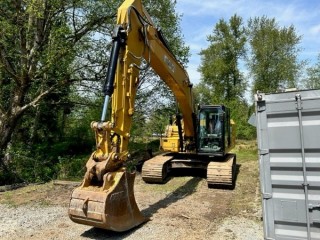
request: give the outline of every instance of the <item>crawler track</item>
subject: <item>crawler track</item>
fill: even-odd
[[[163,183],[168,173],[170,160],[174,159],[173,158],[172,156],[159,155],[147,161],[143,164],[142,171],[142,178],[145,182],[150,183]]]
[[[228,154],[225,161],[213,161],[208,164],[207,171],[207,182],[209,186],[215,185],[220,186],[226,186],[233,187],[235,182],[236,168],[236,156],[233,154]]]
[[[204,164],[207,162],[204,159],[203,165],[199,165],[199,160],[195,161],[176,159],[173,155],[169,156],[164,154],[155,157],[147,161],[143,164],[142,171],[142,179],[147,183],[163,183],[167,177],[168,173],[171,168],[202,168],[207,169],[207,182],[209,187],[213,186],[216,187],[229,188],[233,188],[235,184],[236,168],[236,154],[228,154],[223,157],[217,157],[214,161],[210,161],[208,165]]]

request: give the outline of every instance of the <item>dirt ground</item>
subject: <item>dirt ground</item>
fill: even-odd
[[[140,174],[137,175],[135,185],[135,194],[138,205],[144,215],[150,217],[150,221],[128,232],[118,233],[99,229],[73,223],[67,216],[67,208],[73,186],[67,185],[57,185],[52,182],[46,184],[29,186],[15,190],[0,193],[0,239],[16,239],[20,238],[27,239],[211,239],[220,240],[229,239],[256,240],[263,239],[263,232],[262,228],[260,194],[258,180],[258,173],[257,160],[240,154],[238,158],[238,171],[236,188],[232,190],[218,189],[208,189],[205,178],[194,176],[173,176],[165,185],[145,184],[142,180]]]

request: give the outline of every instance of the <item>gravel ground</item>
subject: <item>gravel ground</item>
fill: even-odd
[[[256,222],[242,217],[225,218],[217,227],[214,222],[204,221],[200,218],[196,219],[189,217],[181,217],[177,222],[177,219],[165,217],[160,213],[156,218],[140,227],[124,233],[117,233],[98,229],[87,226],[76,224],[70,221],[67,215],[67,208],[54,206],[45,207],[41,206],[21,206],[16,208],[12,208],[5,205],[0,205],[1,218],[0,227],[0,239],[16,239],[20,238],[27,239],[118,239],[207,239],[223,240],[225,239],[248,240],[256,240],[263,239],[262,234],[262,225]]]
[[[148,222],[132,230],[122,233],[118,233],[73,223],[68,217],[67,213],[71,192],[74,187],[69,183],[65,185],[58,185],[52,183],[23,187],[12,191],[0,192],[0,239],[52,239],[141,239],[158,239],[162,240],[187,239],[238,240],[263,240],[263,231],[261,217],[261,207],[259,185],[258,165],[255,151],[251,155],[240,148],[238,158],[236,188],[232,190],[220,189],[211,189],[207,187],[206,178],[195,177],[176,175],[165,184],[160,185],[154,184],[145,184],[138,173],[135,183],[135,197],[142,214],[150,218]]]
[[[67,204],[68,200],[56,202],[52,205],[42,201],[33,201],[15,206],[8,204],[0,204],[0,239],[53,239],[180,239],[203,239],[226,240],[230,239],[237,240],[263,240],[262,223],[259,219],[259,211],[244,210],[237,212],[234,208],[232,199],[238,196],[235,191],[214,189],[208,189],[205,179],[188,177],[174,178],[165,185],[145,185],[138,176],[136,183],[136,199],[143,214],[150,217],[150,221],[135,229],[122,233],[117,233],[77,224],[70,221],[67,215]],[[67,197],[70,192],[69,188],[49,185],[47,193],[44,187],[26,191],[20,190],[25,194],[12,194],[20,198],[46,194],[45,199],[53,198],[60,192]],[[232,217],[232,212],[236,212]]]

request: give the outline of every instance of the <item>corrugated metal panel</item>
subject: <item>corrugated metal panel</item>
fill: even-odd
[[[311,90],[307,91],[293,92],[271,94],[260,94],[256,95],[256,109],[260,175],[262,196],[265,239],[288,240],[308,239],[309,240],[320,240],[320,90]]]

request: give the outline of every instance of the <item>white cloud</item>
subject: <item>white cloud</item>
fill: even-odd
[[[240,0],[236,1],[228,0],[221,1],[217,0],[204,0],[200,1],[188,0],[180,0],[182,1],[178,1],[178,7],[182,10],[179,12],[181,12],[186,16],[198,16],[211,15],[224,13],[228,10],[233,9],[237,9],[237,6],[241,5],[242,2],[246,2],[244,0]]]
[[[316,17],[318,15],[318,11],[314,8],[311,12],[304,8],[306,1],[301,0],[288,2],[288,1],[271,0],[267,1],[247,0],[204,0],[200,1],[188,0],[180,0],[177,5],[178,8],[178,12],[182,13],[184,17],[193,16],[203,17],[206,16],[213,16],[219,19],[221,15],[226,16],[230,16],[236,13],[241,16],[245,19],[252,17],[266,15],[271,17],[275,17],[280,22],[287,23],[300,21],[304,21],[307,19]]]
[[[300,46],[303,50],[300,56],[304,59],[308,58],[314,61],[319,53],[320,39],[320,26],[319,21],[320,1],[316,1],[294,0],[290,1],[268,0],[204,0],[200,1],[190,0],[178,0],[177,5],[177,11],[183,14],[182,21],[182,31],[185,36],[185,43],[190,46],[191,54],[190,62],[195,65],[199,66],[200,60],[199,52],[208,46],[207,36],[212,33],[214,26],[221,18],[229,20],[232,15],[236,14],[244,19],[244,23],[251,17],[260,17],[264,15],[270,18],[275,18],[280,26],[294,26],[298,35],[302,35],[302,41]],[[194,73],[196,68],[192,68],[188,71],[193,71],[193,76],[200,76]]]
[[[309,33],[314,36],[319,36],[320,34],[320,24],[312,26],[309,30]]]

